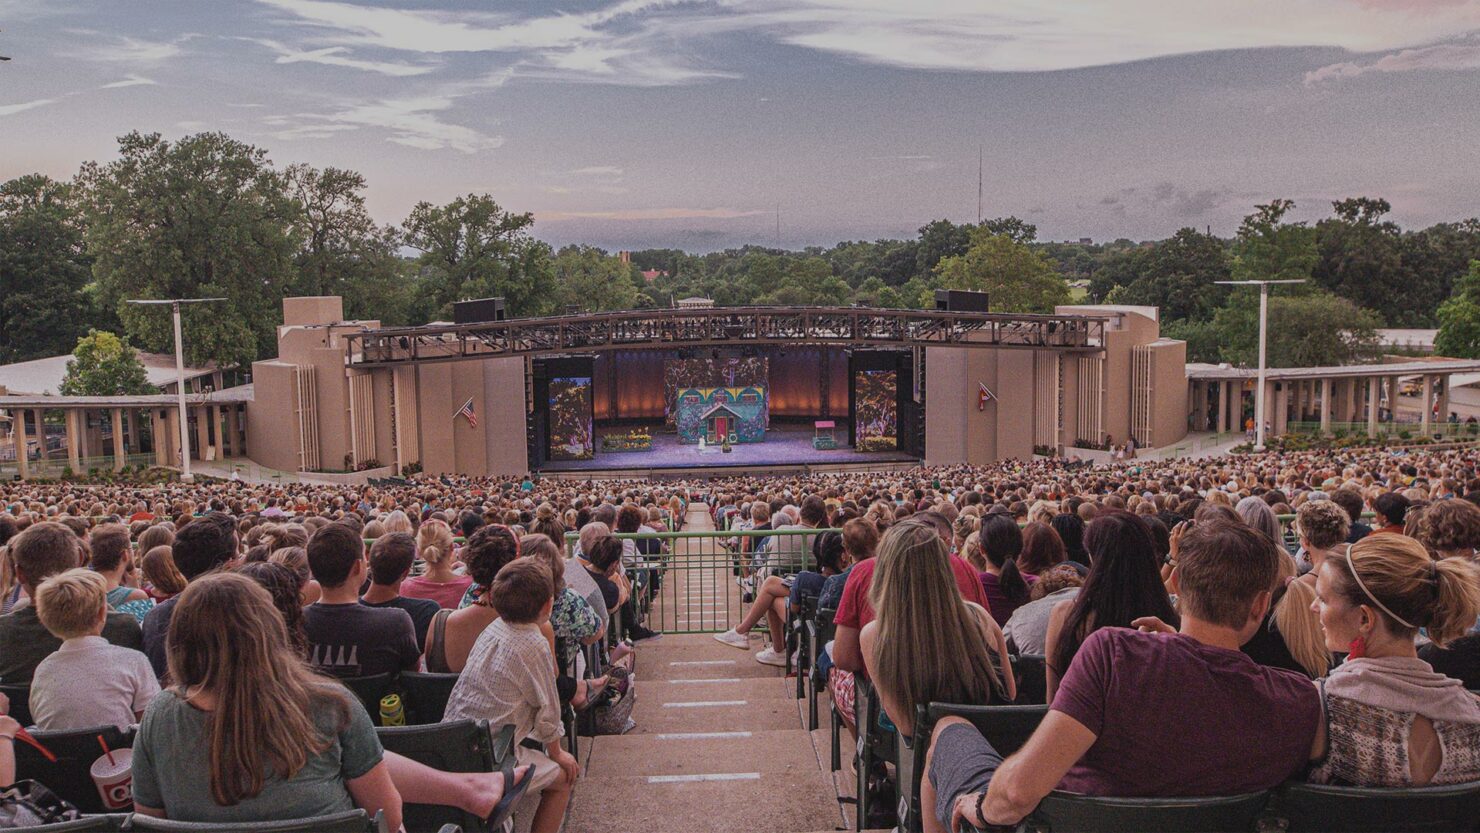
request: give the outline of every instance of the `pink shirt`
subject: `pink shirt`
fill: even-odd
[[[473,581],[471,577],[463,576],[448,582],[429,581],[424,577],[411,577],[402,582],[400,593],[404,597],[428,599],[435,601],[444,609],[456,610],[466,591]]]

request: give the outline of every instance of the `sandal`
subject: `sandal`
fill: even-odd
[[[485,821],[485,828],[489,830],[502,830],[511,815],[515,805],[528,789],[534,777],[535,769],[534,765],[528,765],[523,777],[518,779],[511,785],[506,783],[503,796],[496,804],[491,815]]]

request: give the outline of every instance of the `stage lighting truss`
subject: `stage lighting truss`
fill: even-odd
[[[1034,349],[1073,353],[1100,352],[1108,317],[1085,315],[1040,315],[880,309],[856,307],[739,307],[729,308],[645,310],[518,319],[458,325],[435,325],[368,330],[346,335],[351,365],[367,367],[505,356],[533,356],[609,350],[731,348],[755,350],[770,346],[838,345],[858,347],[954,346]]]

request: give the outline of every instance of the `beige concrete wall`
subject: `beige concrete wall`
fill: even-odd
[[[299,464],[297,423],[294,417],[295,387],[294,369],[291,364],[274,360],[253,363],[253,401],[248,404],[246,425],[247,445],[251,460],[263,466],[284,471],[297,471]]]
[[[427,472],[455,472],[457,455],[455,444],[456,433],[452,424],[452,416],[465,399],[453,404],[454,395],[452,379],[454,368],[460,368],[462,363],[437,363],[418,366],[416,375],[418,416],[423,469]]]
[[[1188,390],[1186,371],[1186,342],[1165,339],[1151,347],[1153,359],[1152,432],[1152,442],[1154,447],[1170,445],[1182,440],[1187,434]]]
[[[342,298],[338,296],[308,296],[283,298],[283,326],[325,324],[336,323],[344,320]]]
[[[485,427],[485,450],[486,474],[493,476],[518,476],[529,471],[526,419],[527,414],[524,358],[483,359],[484,407],[479,410],[486,415],[486,420],[480,422],[480,427]]]
[[[1031,351],[970,348],[926,348],[926,463],[930,465],[968,464],[983,465],[1005,458],[1027,459],[1032,455],[1033,401],[1033,355]],[[978,410],[979,385],[985,383],[996,398],[988,402],[984,409]]]
[[[525,364],[521,357],[421,365],[415,371],[419,392],[416,420],[420,429],[418,438],[424,472],[432,473],[455,473],[479,476],[521,475],[529,471],[526,437]],[[475,429],[465,417],[453,415],[471,397],[479,424]]]

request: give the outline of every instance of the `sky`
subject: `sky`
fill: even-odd
[[[1291,197],[1302,220],[1327,216],[1330,200],[1359,195],[1386,197],[1405,228],[1480,215],[1480,0],[538,0],[0,0],[0,109],[0,180],[35,171],[69,178],[84,161],[113,159],[118,135],[134,130],[177,137],[212,129],[265,148],[274,162],[351,168],[366,176],[369,211],[382,223],[399,223],[415,203],[486,191],[511,210],[534,212],[536,235],[556,245],[582,241],[613,250],[669,246],[702,252],[748,243],[793,247],[906,236],[931,219],[977,220],[979,159],[984,217],[1014,214],[1038,225],[1041,239],[1160,239],[1188,225],[1228,235],[1256,203]]]

